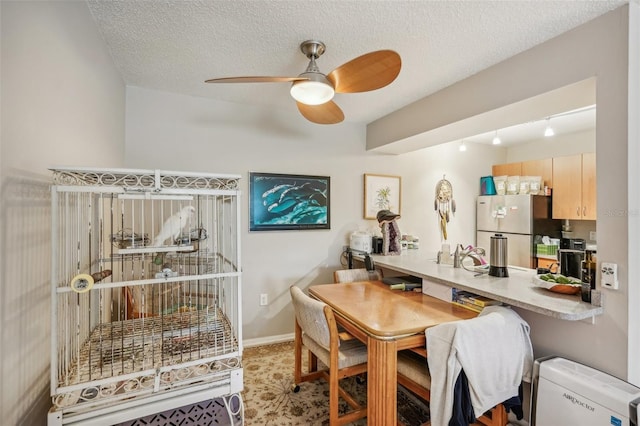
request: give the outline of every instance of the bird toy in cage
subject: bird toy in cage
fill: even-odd
[[[73,291],[77,293],[84,293],[88,291],[92,288],[94,284],[112,275],[112,270],[106,269],[90,274],[79,274],[71,279],[70,286]]]
[[[456,212],[456,205],[452,193],[453,193],[451,184],[443,174],[443,178],[436,184],[434,206],[435,209],[438,213],[438,217],[442,238],[447,241],[447,224],[450,220],[450,216]]]

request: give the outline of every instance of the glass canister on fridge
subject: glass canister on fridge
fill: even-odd
[[[581,297],[582,301],[591,303],[591,291],[596,289],[596,256],[595,258],[596,250],[585,250],[585,257],[581,265],[581,282],[582,280]]]

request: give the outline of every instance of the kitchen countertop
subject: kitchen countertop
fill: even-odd
[[[582,301],[579,295],[567,295],[554,293],[534,285],[532,279],[537,271],[518,267],[509,267],[509,277],[503,278],[495,277],[485,274],[478,276],[473,272],[446,264],[437,264],[434,258],[428,256],[419,250],[406,250],[400,255],[371,255],[375,266],[422,278],[429,281],[468,291],[497,300],[509,305],[525,309],[545,315],[564,320],[579,320],[601,315],[604,311],[603,307],[598,307]],[[363,260],[363,255],[355,255],[356,259]]]

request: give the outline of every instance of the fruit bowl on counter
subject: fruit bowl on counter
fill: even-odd
[[[559,274],[548,273],[536,275],[532,278],[534,285],[556,293],[575,295],[581,292],[581,281],[578,279],[573,277],[569,277]]]

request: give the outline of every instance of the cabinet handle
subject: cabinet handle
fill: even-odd
[[[587,206],[583,207],[583,216],[586,216],[586,207]]]
[[[580,214],[580,207],[577,207],[576,210],[576,214],[579,218]]]

